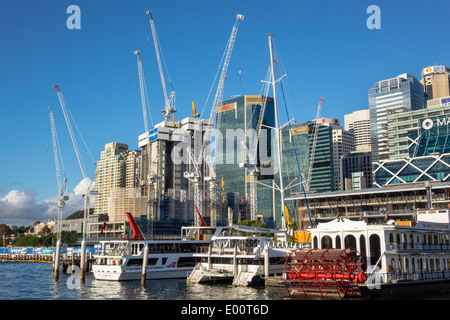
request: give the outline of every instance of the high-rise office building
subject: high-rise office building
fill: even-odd
[[[372,169],[372,165],[371,152],[363,152],[355,151],[345,155],[341,159],[341,190],[351,190],[367,188],[371,188],[373,183]]]
[[[388,111],[397,110],[403,108],[412,110],[416,110],[424,108],[425,102],[424,90],[423,86],[415,77],[405,73],[393,78],[380,81],[375,84],[369,91],[369,103],[371,130],[371,137],[372,157],[374,161],[389,159],[388,129],[387,128],[387,115]]]
[[[418,146],[417,140],[418,132],[422,129],[421,124],[424,119],[434,119],[437,117],[447,115],[450,111],[450,105],[446,105],[444,101],[441,105],[426,108],[418,110],[399,109],[388,113],[389,148],[390,160],[396,160],[419,155],[420,153],[415,155],[410,152],[412,146]],[[442,143],[434,143],[429,145],[437,150],[444,145]],[[447,127],[445,126],[439,128],[441,131]]]
[[[354,133],[355,141],[355,147],[356,151],[365,152],[370,152],[371,150],[370,122],[370,112],[368,108],[364,110],[360,110],[352,112],[354,113],[344,115],[344,126],[345,130],[350,131]]]
[[[429,106],[436,105],[441,105],[432,100],[438,99],[450,96],[450,68],[446,66],[442,65],[436,65],[422,69],[422,78],[420,81],[424,88],[425,93],[427,98],[430,103]]]
[[[283,154],[282,159],[284,171],[284,177],[285,185],[291,184],[296,177],[299,183],[301,173],[303,181],[308,187],[309,191],[332,191],[335,189],[333,151],[334,153],[333,135],[333,131],[332,127],[320,124],[318,126],[318,132],[315,152],[312,167],[311,177],[309,177],[310,162],[311,158],[313,145],[315,124],[309,120],[305,122],[295,123],[289,127],[287,126],[282,129],[283,138],[282,142]],[[291,190],[286,195],[302,191],[301,187],[299,186]],[[274,180],[278,181],[279,177]]]
[[[334,180],[334,190],[341,190],[341,178],[340,174],[341,170],[341,160],[342,156],[346,155],[351,152],[355,150],[355,136],[353,132],[346,130],[340,125],[339,119],[329,118],[314,119],[313,122],[317,122],[322,125],[330,127],[332,130],[333,156]]]
[[[226,206],[233,209],[233,222],[245,217],[249,218],[247,206],[238,204],[249,204],[250,191],[251,169],[239,167],[240,163],[249,162],[250,157],[242,145],[243,140],[249,151],[254,155],[258,167],[262,169],[257,176],[257,180],[263,180],[269,184],[273,183],[273,173],[269,167],[274,167],[273,157],[271,150],[271,130],[263,127],[260,134],[260,144],[255,153],[253,148],[256,129],[261,116],[261,108],[263,104],[263,97],[259,95],[244,95],[229,100],[223,101],[221,106],[217,108],[216,127],[222,138],[222,143],[216,144],[216,179],[224,182],[223,189],[219,198],[225,201]],[[262,219],[270,225],[274,223],[274,193],[272,189],[258,184],[257,191],[258,218]],[[274,106],[272,98],[267,97],[262,123],[263,125],[274,126]]]

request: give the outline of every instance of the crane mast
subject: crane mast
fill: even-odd
[[[59,195],[58,193],[58,217],[57,224],[58,228],[57,231],[57,240],[60,241],[61,237],[62,210],[62,209],[69,197],[65,195],[65,191],[67,184],[67,178],[64,178],[64,182],[61,182],[61,178],[59,161],[57,136],[52,109],[50,106],[48,109],[50,112],[50,119],[52,134],[53,147],[55,163],[57,179]]]
[[[203,141],[199,155],[196,159],[191,151],[188,152],[193,165],[193,170],[185,172],[184,177],[194,184],[194,220],[196,225],[201,224],[201,216],[203,213],[201,190],[202,175],[200,165],[201,162],[204,157],[207,141],[211,139],[203,139]],[[213,123],[216,117],[218,104],[223,101],[224,82],[226,78],[226,74],[230,60],[238,29],[239,23],[246,17],[237,13],[235,22],[225,50],[223,63],[218,85],[211,111],[209,120]],[[211,157],[210,156],[208,165],[209,169],[209,175],[203,179],[209,183],[211,205],[210,210],[210,223],[212,226],[216,226],[217,208],[217,184],[215,170]],[[193,103],[193,109],[194,117],[198,116],[197,115]],[[215,127],[218,128],[220,121],[220,117],[219,117]]]
[[[133,52],[137,57],[138,70],[139,76],[140,89],[142,106],[144,122],[145,133],[149,131],[149,129],[147,115],[147,105],[146,96],[145,91],[146,93],[145,81],[143,71],[142,62],[139,49]]]
[[[215,117],[216,119],[216,128],[219,128],[220,125],[221,113],[217,114],[217,109],[219,106],[219,104],[223,102],[224,88],[225,81],[227,72],[236,38],[240,22],[244,20],[245,16],[237,13],[235,23],[232,29],[231,34],[227,43],[225,55],[219,80],[213,103],[210,118],[214,124]],[[211,225],[216,225],[217,207],[217,185],[215,168],[212,159],[209,162],[209,177],[205,178],[209,183],[210,195],[210,201]]]
[[[58,85],[54,84],[53,87],[56,89],[57,93],[65,119],[71,138],[76,154],[83,177],[83,181],[85,181],[86,185],[86,192],[84,196],[84,207],[83,230],[83,238],[81,242],[81,247],[80,270],[80,279],[83,283],[85,281],[86,265],[86,245],[87,223],[87,218],[90,205],[90,195],[95,193],[90,191],[90,184],[88,185],[86,178],[87,178],[84,166],[82,160],[80,152],[74,135],[69,117],[64,98],[60,89]]]
[[[57,86],[56,84],[52,86],[56,89],[57,93],[61,106],[65,119],[69,132],[71,138],[76,154],[79,165],[82,172],[83,178],[86,178],[86,174],[85,170],[79,150],[71,124],[68,113],[62,93],[58,85]]]
[[[146,13],[149,15],[150,25],[157,59],[163,90],[165,102],[165,109],[161,111],[165,118],[165,121],[169,121],[172,114],[176,112],[174,104],[175,96],[175,92],[173,89],[168,97],[165,80],[160,54],[160,49],[158,44],[158,40],[155,26],[151,11],[149,9]]]
[[[236,38],[240,22],[245,19],[245,15],[237,14],[235,23],[232,29],[232,31],[227,44],[225,56],[218,85],[213,104],[213,109],[212,107],[210,119],[213,119],[216,112],[216,107],[217,109],[219,103],[223,102],[224,85],[229,64],[231,57],[232,52]]]

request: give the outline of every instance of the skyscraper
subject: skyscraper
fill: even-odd
[[[346,130],[340,125],[339,119],[329,118],[314,119],[313,122],[317,122],[322,125],[330,127],[332,130],[333,156],[334,180],[334,190],[341,190],[341,160],[342,156],[346,155],[355,150],[355,136],[353,132]]]
[[[245,95],[228,100],[223,101],[222,106],[218,107],[216,129],[221,132],[222,142],[216,146],[221,149],[216,151],[216,179],[224,181],[222,200],[225,199],[227,207],[233,208],[233,220],[237,221],[243,215],[239,213],[239,203],[248,202],[250,194],[250,178],[251,170],[247,168],[240,168],[239,165],[249,159],[249,155],[241,145],[243,140],[249,150],[253,154],[253,141],[260,115],[263,101],[263,97],[259,95]],[[258,216],[271,224],[273,220],[274,191],[270,188],[258,185],[257,190]],[[262,128],[260,142],[265,141],[265,146],[260,145],[256,151],[256,160],[258,167],[265,167],[264,160],[261,155],[271,159],[271,137],[270,130]],[[274,126],[274,110],[273,99],[268,96],[262,121],[263,125]],[[273,180],[273,174],[267,174],[263,169],[257,177],[258,181],[265,180],[271,185]]]
[[[416,110],[424,108],[425,102],[424,90],[423,86],[415,77],[405,73],[394,78],[378,81],[369,91],[369,103],[371,130],[371,136],[372,158],[374,162],[382,160],[389,159],[388,131],[387,128],[387,114],[389,110],[396,110],[402,108]]]
[[[364,110],[360,110],[352,112],[354,113],[344,115],[344,126],[345,130],[350,131],[354,133],[355,141],[355,147],[356,151],[365,152],[371,152],[370,122],[370,112],[368,108]]]
[[[450,96],[450,68],[446,66],[442,65],[437,65],[429,67],[422,69],[422,78],[420,81],[424,88],[425,93],[428,101],[442,98]],[[436,104],[440,106],[440,103]]]

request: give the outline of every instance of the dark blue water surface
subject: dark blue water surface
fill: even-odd
[[[86,274],[85,284],[80,284],[79,289],[73,287],[73,282],[68,275],[60,273],[58,281],[53,280],[52,263],[24,262],[0,262],[0,300],[115,300],[231,300],[281,300],[290,298],[286,290],[270,290],[263,288],[252,288],[234,287],[223,284],[213,284],[209,285],[199,284],[187,284],[185,279],[148,280],[145,287],[142,287],[140,281],[104,281],[96,280],[91,273]],[[74,277],[79,280],[79,275]],[[68,286],[67,280],[71,281]]]
[[[147,280],[146,286],[142,287],[140,281],[102,281],[94,279],[92,274],[88,273],[84,284],[80,284],[78,288],[73,288],[73,280],[68,285],[68,280],[79,279],[79,276],[71,276],[61,273],[58,281],[53,280],[52,263],[26,262],[0,262],[0,300],[190,300],[194,301],[221,300],[262,300],[266,301],[321,300],[317,298],[305,297],[290,298],[285,288],[255,288],[235,287],[224,284],[186,284],[186,279]],[[427,300],[450,300],[450,294],[420,297]]]

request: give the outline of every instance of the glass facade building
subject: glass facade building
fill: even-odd
[[[251,151],[252,131],[256,129],[260,114],[262,102],[262,96],[251,96],[247,95],[224,101],[217,111],[217,128],[222,136],[223,141],[216,144],[216,179],[224,181],[221,198],[224,205],[235,208],[237,202],[242,203],[248,201],[250,193],[250,169],[241,168],[239,164],[248,160],[248,156],[241,146],[241,142],[244,138],[247,146]],[[259,142],[256,160],[260,171],[258,176],[257,193],[257,214],[269,227],[281,227],[281,194],[276,188],[279,184],[278,160],[276,142],[273,130],[264,127],[264,125],[273,127],[275,123],[273,98],[268,98],[263,119],[263,128]],[[282,149],[283,180],[285,188],[290,185],[295,187],[285,190],[285,197],[301,192],[299,166],[304,179],[308,179],[309,163],[313,141],[314,123],[308,121],[284,126],[281,133]],[[310,187],[310,191],[334,191],[333,146],[332,127],[319,125],[315,156]],[[238,219],[237,213],[233,211],[233,221]],[[247,218],[249,218],[249,208],[247,204]]]
[[[369,91],[370,128],[371,134],[371,144],[373,161],[376,161],[389,159],[389,144],[388,139],[387,116],[388,112],[399,109],[416,110],[424,108],[425,102],[424,87],[415,77],[408,74],[402,74],[397,77],[377,82]]]
[[[407,131],[407,136],[409,143],[408,152],[408,156],[401,159],[386,161],[374,162],[375,185],[379,187],[392,184],[411,183],[426,181],[447,181],[450,176],[450,139],[449,122],[450,118],[444,114],[444,115],[419,119],[415,119],[415,128]],[[440,108],[429,108],[429,112],[442,112],[443,109],[449,110],[448,106],[443,106]]]
[[[310,178],[308,177],[309,171],[311,153],[313,144],[314,130],[315,124],[307,120],[306,122],[296,123],[290,126],[285,126],[282,131],[282,147],[283,153],[282,157],[284,182],[285,186],[291,184],[296,177],[299,183],[299,167],[304,182]],[[315,153],[312,172],[309,186],[309,191],[334,191],[334,185],[333,144],[332,131],[333,127],[322,125],[318,125],[319,130],[318,133]],[[300,186],[292,189],[289,193],[301,193],[302,191]],[[275,181],[279,181],[278,173],[275,178]]]
[[[263,97],[259,95],[246,95],[224,101],[217,110],[216,127],[222,138],[222,142],[217,141],[215,153],[216,173],[216,179],[220,181],[223,177],[223,187],[220,198],[226,207],[235,208],[241,207],[237,203],[246,203],[250,192],[250,169],[240,167],[241,163],[248,161],[248,154],[242,146],[240,141],[244,140],[248,149],[252,150],[254,136],[260,115]],[[273,206],[274,202],[274,193],[272,189],[258,184],[258,216],[264,220],[269,226],[274,226]],[[264,158],[272,158],[271,142],[272,142],[270,130],[262,128],[260,141],[266,142],[261,144],[256,153],[256,159],[258,167],[264,167]],[[263,125],[274,126],[274,108],[273,99],[268,96],[263,119]],[[262,169],[257,179],[269,185],[273,184],[273,175]],[[237,222],[240,216],[238,212],[233,212],[233,221]]]

